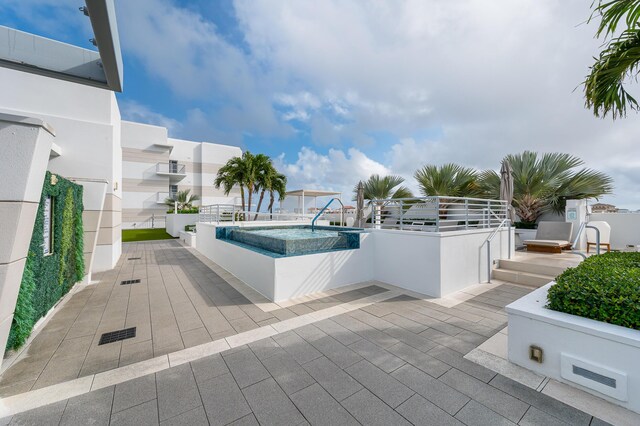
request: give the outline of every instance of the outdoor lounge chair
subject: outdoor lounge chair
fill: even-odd
[[[573,224],[569,222],[562,222],[544,221],[539,223],[537,230],[535,239],[522,241],[527,248],[527,251],[554,253],[561,253],[563,249],[570,249],[572,245],[570,241],[572,233]]]
[[[600,233],[600,245],[606,247],[608,252],[611,250],[610,243],[611,226],[607,222],[603,221],[591,221],[586,225],[596,227]],[[587,253],[591,252],[590,251],[590,246],[597,246],[596,235],[596,230],[590,228],[586,228],[587,244]]]

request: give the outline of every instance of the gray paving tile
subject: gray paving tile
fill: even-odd
[[[341,368],[345,368],[362,360],[363,358],[355,352],[332,337],[324,334],[324,336],[316,340],[309,342],[324,355]]]
[[[481,404],[473,400],[466,404],[455,417],[464,423],[469,426],[485,426],[489,425],[496,426],[513,426],[515,424],[504,417],[493,411]]]
[[[568,424],[532,406],[527,411],[524,416],[519,423],[519,425],[526,426],[567,426]]]
[[[451,369],[440,378],[440,380],[501,415],[516,423],[520,420],[528,408],[529,405],[502,391],[495,388],[456,369]]]
[[[414,333],[419,333],[427,329],[428,327],[427,325],[414,321],[404,316],[398,314],[394,312],[384,316],[383,319],[397,326],[405,329]]]
[[[156,383],[154,374],[152,374],[115,385],[115,392],[113,402],[112,412],[115,413],[157,398],[156,391]]]
[[[270,338],[266,338],[253,342],[248,345],[260,361],[279,353],[283,351],[280,347],[274,340]]]
[[[609,423],[605,421],[595,417],[593,417],[592,422],[591,420],[590,426],[614,426]]]
[[[250,413],[251,411],[245,399],[236,382],[231,374],[224,374],[199,384],[200,393],[208,419],[213,424],[226,424],[243,417]]]
[[[268,372],[249,348],[247,348],[231,354],[223,353],[223,357],[227,365],[241,389],[270,377]]]
[[[395,408],[414,394],[415,392],[410,389],[390,375],[386,373],[367,361],[364,360],[344,370],[366,388],[369,390],[391,407]]]
[[[452,415],[456,413],[468,402],[470,398],[461,393],[442,382],[432,377],[411,365],[407,364],[392,373],[392,376],[428,400],[448,413]]]
[[[229,426],[258,426],[259,424],[253,414],[250,414],[229,424]]]
[[[340,401],[362,389],[361,385],[349,375],[343,371],[333,363],[326,358],[322,357],[303,365],[304,369],[325,389],[336,399]]]
[[[409,422],[366,389],[362,390],[342,401],[342,405],[362,424],[375,426],[376,425],[384,426],[393,425],[410,425]]]
[[[472,376],[486,383],[487,383],[496,376],[495,372],[487,368],[466,359],[460,353],[446,347],[439,345],[428,351],[427,354],[442,361],[447,364]]]
[[[123,411],[116,413],[111,416],[111,421],[110,425],[115,426],[125,426],[158,425],[158,404],[156,399],[142,404],[135,406]]]
[[[290,395],[315,383],[315,381],[300,365],[296,363],[293,356],[283,351],[283,353],[263,360],[264,365],[286,394]]]
[[[406,363],[405,361],[394,355],[382,348],[364,339],[350,345],[350,348],[367,360],[379,368],[388,373],[390,373]]]
[[[157,391],[158,395],[159,417],[160,421],[168,419],[184,412],[189,411],[202,405],[198,389],[189,364],[185,364],[156,373]]]
[[[315,326],[338,341],[344,345],[349,345],[362,339],[362,337],[355,333],[338,324],[330,319],[326,319],[315,323]]]
[[[197,383],[201,383],[223,374],[229,373],[227,366],[220,354],[215,354],[210,356],[191,362],[191,367]]]
[[[436,378],[440,376],[450,369],[450,366],[439,360],[412,347],[403,343],[399,343],[388,349],[390,352],[407,362]]]
[[[323,356],[320,352],[294,332],[290,331],[272,337],[282,348],[294,357],[299,364],[303,364]]]
[[[111,411],[114,392],[114,385],[106,388],[87,393],[70,399],[64,412],[60,424],[63,425],[93,424],[99,425],[100,424],[107,425],[109,422]]]
[[[495,377],[489,384],[537,408],[550,415],[570,424],[577,425],[589,425],[591,419],[590,415],[542,393],[536,391],[519,383],[500,375],[496,375]]]
[[[305,419],[291,401],[273,379],[268,379],[243,389],[243,392],[254,414],[261,425],[276,425],[276,426],[302,423]]]
[[[202,406],[197,408],[192,410],[181,414],[177,416],[162,422],[161,423],[162,426],[208,426],[209,422]]]
[[[406,329],[398,327],[391,327],[387,329],[384,332],[395,338],[401,342],[413,347],[423,352],[427,351],[432,348],[436,346],[436,343],[418,334],[416,334]]]
[[[60,421],[68,401],[64,400],[53,404],[51,404],[14,415],[9,425],[35,425],[50,426],[58,425]]]
[[[297,407],[311,424],[318,425],[358,425],[359,423],[333,398],[318,384],[316,383],[290,396],[291,399]]]
[[[462,426],[464,424],[457,420],[449,414],[419,395],[416,394],[398,407],[395,410],[415,425]]]

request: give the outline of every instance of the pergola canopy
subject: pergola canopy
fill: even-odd
[[[341,193],[332,191],[314,190],[310,190],[300,189],[286,192],[285,196],[299,196],[318,197],[336,195],[341,195]]]

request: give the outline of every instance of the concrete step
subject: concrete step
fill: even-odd
[[[562,266],[539,263],[534,263],[525,261],[501,259],[498,264],[498,268],[505,270],[530,273],[531,274],[541,275],[555,277],[561,274],[566,268],[566,266]]]
[[[516,271],[508,269],[497,268],[493,270],[493,278],[500,280],[533,287],[540,287],[554,280],[554,276],[549,275],[532,273],[530,272]]]

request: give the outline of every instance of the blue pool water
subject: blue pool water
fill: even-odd
[[[355,249],[360,249],[360,229],[354,228],[330,227],[317,227],[312,231],[311,226],[289,226],[287,227],[216,227],[216,238],[274,257],[281,257],[302,255],[322,252]]]

